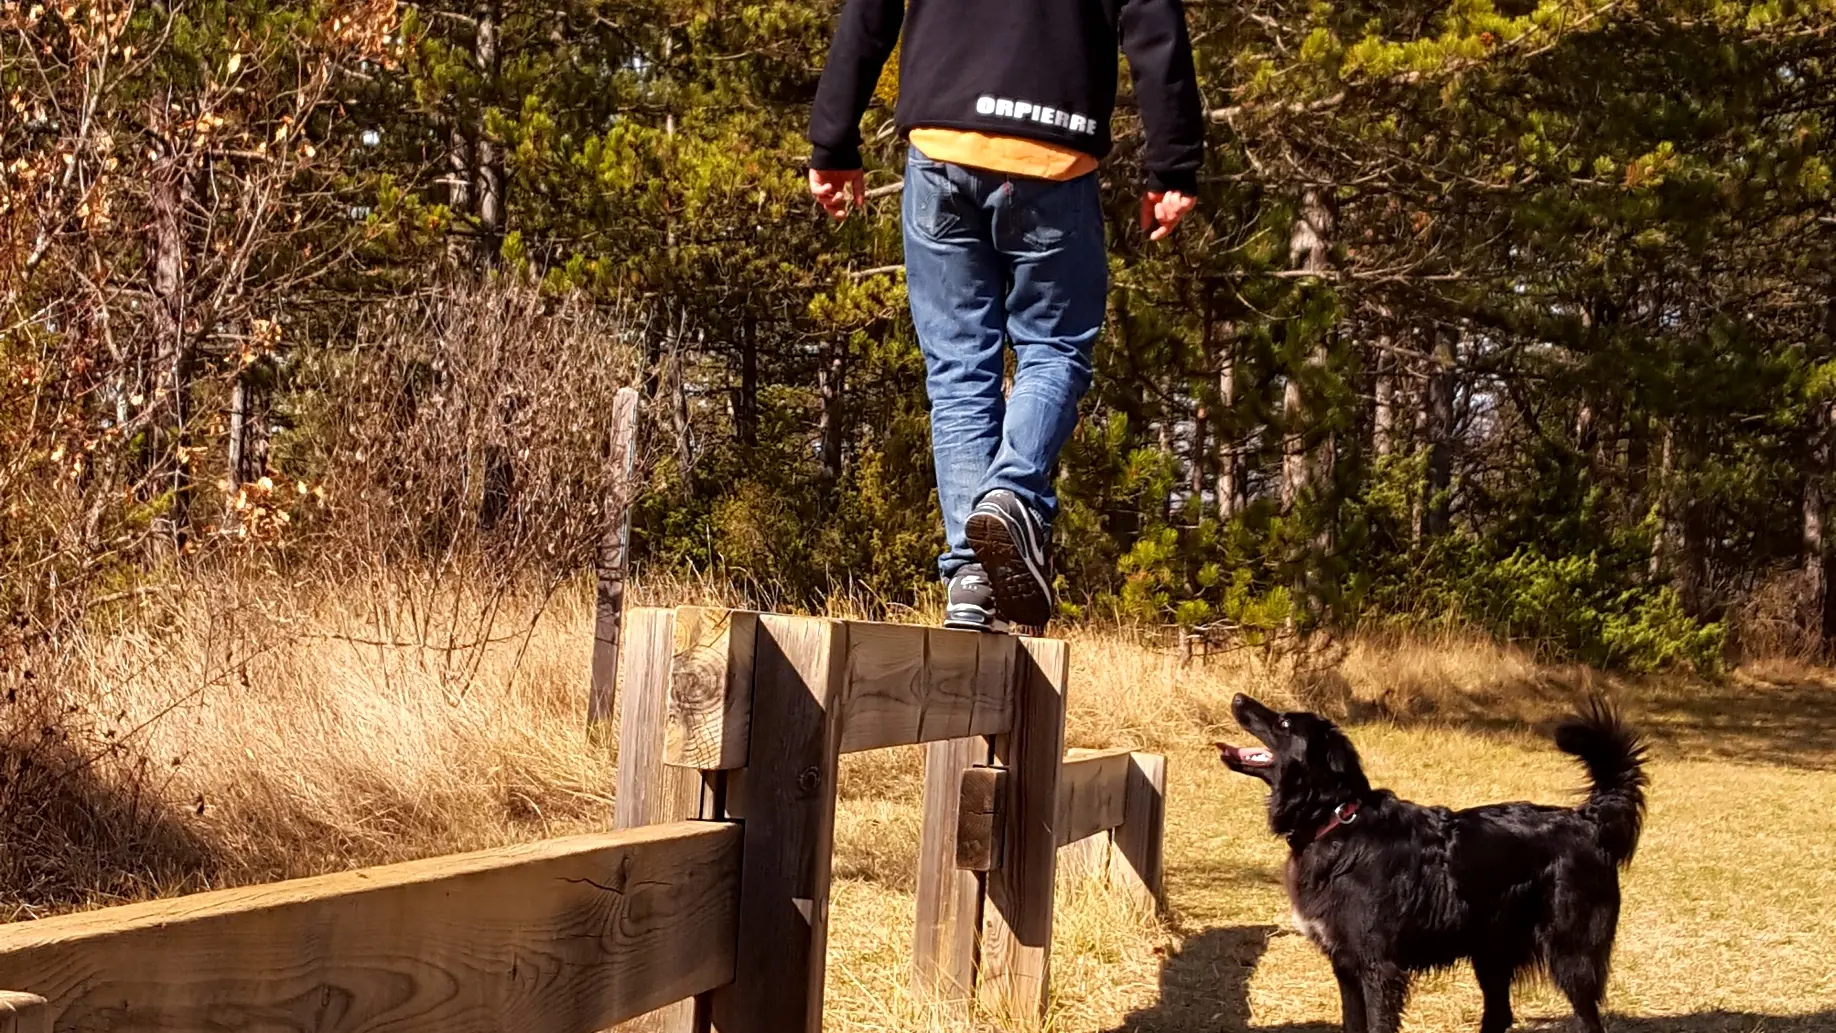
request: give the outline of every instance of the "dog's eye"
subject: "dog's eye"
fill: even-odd
[[[1290,723],[1288,719],[1284,717],[1279,721],[1279,727],[1284,730],[1288,730],[1290,727]]]

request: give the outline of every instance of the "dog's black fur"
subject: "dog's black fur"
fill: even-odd
[[[1481,1033],[1502,1033],[1513,1024],[1510,989],[1519,972],[1541,969],[1569,997],[1577,1033],[1602,1033],[1600,1010],[1620,906],[1618,870],[1631,860],[1640,835],[1645,807],[1644,745],[1601,700],[1559,727],[1555,744],[1584,763],[1592,783],[1586,799],[1574,809],[1511,802],[1457,811],[1413,804],[1369,785],[1352,742],[1332,722],[1307,712],[1281,714],[1241,694],[1232,714],[1266,749],[1219,746],[1226,766],[1269,783],[1269,827],[1289,844],[1286,883],[1298,926],[1327,954],[1339,982],[1346,1033],[1396,1033],[1413,973],[1470,959],[1485,997]]]

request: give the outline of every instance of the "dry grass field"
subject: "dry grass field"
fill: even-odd
[[[1632,1033],[1807,1033],[1836,1028],[1836,679],[1814,668],[1755,667],[1714,682],[1675,679],[1629,682],[1538,666],[1515,652],[1468,641],[1360,640],[1329,668],[1297,677],[1289,666],[1245,651],[1182,665],[1177,656],[1121,633],[1073,630],[1070,744],[1150,747],[1170,754],[1168,873],[1171,914],[1157,920],[1071,879],[1062,882],[1050,1028],[1061,1033],[1335,1030],[1338,996],[1324,960],[1286,925],[1281,845],[1264,831],[1261,784],[1226,772],[1204,744],[1234,734],[1225,708],[1237,690],[1343,715],[1374,780],[1418,801],[1462,805],[1513,798],[1571,800],[1581,772],[1549,744],[1543,731],[1584,690],[1615,695],[1655,742],[1651,818],[1629,876],[1610,1000],[1611,1028]],[[57,792],[6,818],[16,837],[0,870],[0,919],[293,876],[604,827],[615,758],[588,743],[581,725],[590,624],[585,593],[564,593],[543,609],[503,607],[492,635],[478,632],[468,599],[296,585],[283,608],[241,606],[235,627],[169,615],[157,629],[128,622],[84,645],[72,709],[120,747],[70,766]],[[944,1029],[906,994],[919,813],[917,750],[851,756],[844,767],[831,942],[829,1028],[861,1031]],[[1476,1028],[1481,1006],[1469,972],[1458,970],[1419,983],[1406,1024],[1411,1032]],[[1565,1016],[1558,996],[1532,985],[1519,990],[1519,1014],[1534,1028]],[[679,599],[676,585],[649,594]]]

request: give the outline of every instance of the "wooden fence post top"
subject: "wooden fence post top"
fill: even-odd
[[[51,1033],[50,1018],[48,1005],[44,998],[32,994],[12,991],[0,991],[0,1033]]]
[[[745,767],[749,742],[753,669],[760,614],[750,611],[684,605],[676,610],[665,729],[665,762],[673,766],[709,770],[731,770]]]

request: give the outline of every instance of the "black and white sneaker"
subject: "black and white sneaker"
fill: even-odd
[[[988,493],[974,508],[964,528],[973,551],[991,581],[997,615],[1011,622],[1041,631],[1054,612],[1047,527],[1036,513],[1009,490],[997,489]]]
[[[949,580],[946,615],[944,626],[953,629],[985,632],[994,630],[994,598],[991,583],[983,567],[978,564],[969,564],[959,569]]]

